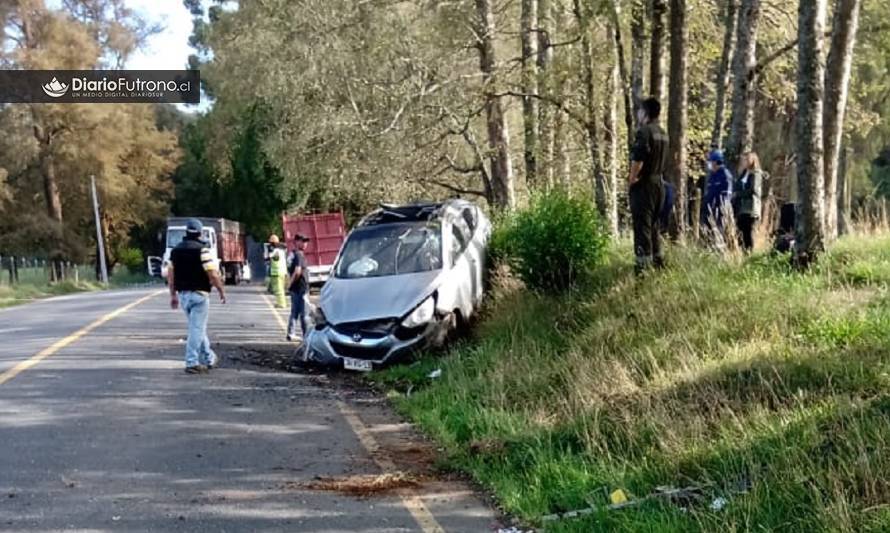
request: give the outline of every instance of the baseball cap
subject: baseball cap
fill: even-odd
[[[712,150],[708,156],[708,161],[712,162],[723,163],[724,161],[724,153],[720,150]]]
[[[198,234],[202,233],[203,229],[203,225],[201,221],[195,218],[189,218],[186,224],[186,232],[193,234]]]

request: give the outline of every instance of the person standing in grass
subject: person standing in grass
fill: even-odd
[[[731,172],[724,166],[724,155],[722,151],[714,149],[710,152],[708,158],[708,166],[710,173],[708,177],[702,209],[702,225],[708,228],[718,247],[722,248],[725,242],[724,229],[724,217],[732,199],[733,179]]]
[[[191,219],[187,221],[185,238],[171,252],[171,262],[168,268],[168,283],[170,290],[172,309],[182,308],[188,319],[188,333],[185,358],[185,372],[191,374],[205,373],[216,365],[217,357],[211,348],[207,332],[209,313],[211,287],[216,287],[223,305],[226,301],[224,286],[212,253],[206,242],[201,239],[203,225],[198,219]]]
[[[660,268],[664,264],[659,218],[664,205],[665,195],[663,180],[668,160],[669,138],[657,122],[662,108],[657,99],[648,97],[642,104],[638,116],[640,126],[632,149],[629,179],[629,196],[634,238],[635,272],[640,274],[652,267]]]
[[[733,195],[733,207],[736,218],[737,227],[739,230],[743,249],[749,253],[754,247],[754,233],[761,215],[761,201],[763,176],[758,155],[753,151],[745,153],[740,161],[739,176],[735,183]]]

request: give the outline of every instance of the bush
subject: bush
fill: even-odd
[[[118,253],[119,262],[124,265],[131,274],[138,274],[145,271],[145,264],[143,254],[141,250],[137,248],[123,248]]]
[[[490,248],[493,260],[506,261],[519,275],[527,286],[534,290],[564,290],[571,287],[603,259],[609,239],[591,201],[559,191],[536,196],[529,207],[503,219],[497,225],[491,240]]]

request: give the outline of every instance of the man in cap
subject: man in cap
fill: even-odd
[[[663,256],[659,220],[659,216],[663,207],[665,194],[663,184],[663,176],[667,166],[669,138],[657,122],[662,108],[657,99],[649,98],[642,102],[638,117],[641,126],[636,134],[635,142],[632,150],[629,180],[629,198],[633,225],[635,260],[635,270],[639,275],[653,266],[658,267],[663,266]]]
[[[304,339],[307,332],[306,307],[305,299],[309,289],[309,271],[304,252],[310,239],[302,234],[297,234],[294,239],[295,248],[289,267],[290,276],[288,285],[291,301],[291,313],[288,325],[287,340],[292,341],[297,338],[295,331],[297,319],[301,327],[301,334]]]
[[[181,243],[171,250],[171,263],[168,269],[168,282],[170,289],[172,309],[182,308],[188,318],[188,333],[185,358],[186,373],[192,374],[203,373],[214,367],[217,362],[217,355],[212,351],[207,333],[207,326],[209,315],[209,299],[212,286],[217,289],[222,303],[226,302],[224,286],[219,274],[215,259],[208,245],[202,239],[203,224],[198,219],[189,219],[186,225],[186,233]]]

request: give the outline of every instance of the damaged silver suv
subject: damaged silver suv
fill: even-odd
[[[314,312],[314,326],[306,337],[302,350],[303,360],[328,365],[341,365],[346,369],[364,371],[396,360],[414,351],[444,342],[450,332],[470,319],[482,301],[486,251],[491,229],[490,222],[477,206],[468,201],[452,200],[445,202],[382,207],[365,217],[347,237],[340,252],[331,277],[322,289],[319,303]]]

